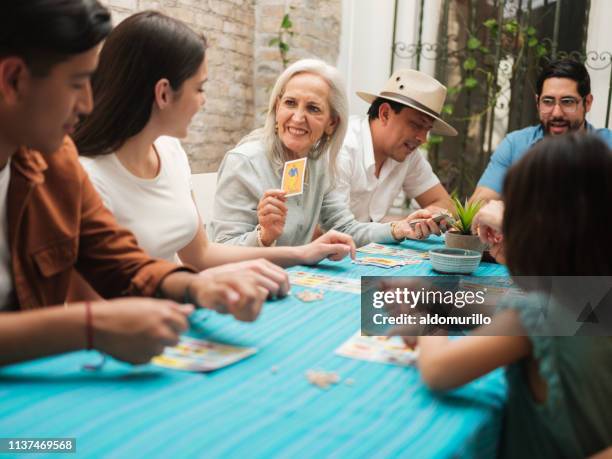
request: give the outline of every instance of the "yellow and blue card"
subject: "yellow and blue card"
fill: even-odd
[[[285,191],[287,197],[292,196],[299,195],[303,193],[305,174],[306,170],[307,158],[301,158],[299,159],[285,162],[283,171],[281,187],[283,191]]]
[[[153,358],[152,363],[156,365],[177,370],[201,372],[207,372],[228,366],[252,355],[257,352],[257,348],[247,347],[241,347],[217,343],[209,341],[182,336],[179,343],[173,347],[167,347],[161,355]]]

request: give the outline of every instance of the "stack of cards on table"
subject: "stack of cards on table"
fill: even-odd
[[[187,371],[204,372],[212,371],[230,365],[256,353],[258,348],[246,347],[240,347],[215,343],[209,341],[185,337],[181,337],[179,344],[174,347],[167,347],[162,355],[153,358],[152,363],[156,365],[168,368]]]
[[[296,285],[326,290],[339,291],[348,293],[361,294],[361,279],[345,278],[334,276],[329,276],[311,272],[301,271],[290,271],[289,274],[290,281],[292,285]]]
[[[429,258],[428,251],[420,251],[412,249],[384,245],[377,243],[371,243],[357,249],[357,252],[373,255],[379,255],[390,256],[404,259],[420,261]]]
[[[367,256],[365,257],[358,258],[352,261],[353,264],[374,266],[386,268],[391,268],[403,266],[411,264],[417,264],[422,262],[419,260],[399,259],[395,259],[380,257]]]
[[[336,354],[345,357],[375,362],[405,366],[413,364],[418,356],[418,352],[414,349],[406,346],[403,340],[398,336],[361,336],[359,331],[344,343],[336,350]]]

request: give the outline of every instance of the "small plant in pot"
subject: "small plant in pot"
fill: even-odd
[[[483,205],[481,201],[470,203],[466,199],[463,205],[456,196],[453,196],[455,220],[450,230],[446,232],[445,241],[447,247],[474,250],[482,253],[486,247],[480,240],[477,235],[472,234],[472,223],[475,216]]]

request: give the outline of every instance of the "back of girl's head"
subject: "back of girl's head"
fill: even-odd
[[[612,274],[612,245],[603,235],[609,233],[612,226],[612,214],[609,207],[612,202],[612,152],[603,141],[594,135],[577,133],[546,138],[534,146],[507,174],[504,184],[505,210],[503,228],[505,249],[508,266],[513,275],[534,276],[579,276]]]
[[[157,82],[164,78],[168,79],[173,90],[178,91],[186,80],[197,72],[205,58],[206,42],[204,37],[195,33],[186,24],[157,12],[145,11],[127,18],[115,28],[106,41],[101,52],[98,69],[93,77],[92,84],[95,108],[91,115],[82,121],[76,130],[75,139],[80,153],[87,155],[108,154],[118,149],[129,138],[139,133],[149,121],[154,101],[154,89]]]

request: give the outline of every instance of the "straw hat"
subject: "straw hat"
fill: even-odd
[[[426,114],[434,118],[433,126],[431,130],[432,134],[451,136],[456,136],[458,131],[441,119],[441,111],[443,107],[447,91],[445,87],[435,79],[424,73],[409,69],[400,69],[393,73],[379,94],[374,94],[361,91],[357,91],[357,95],[368,103],[372,103],[378,97],[397,102]]]

